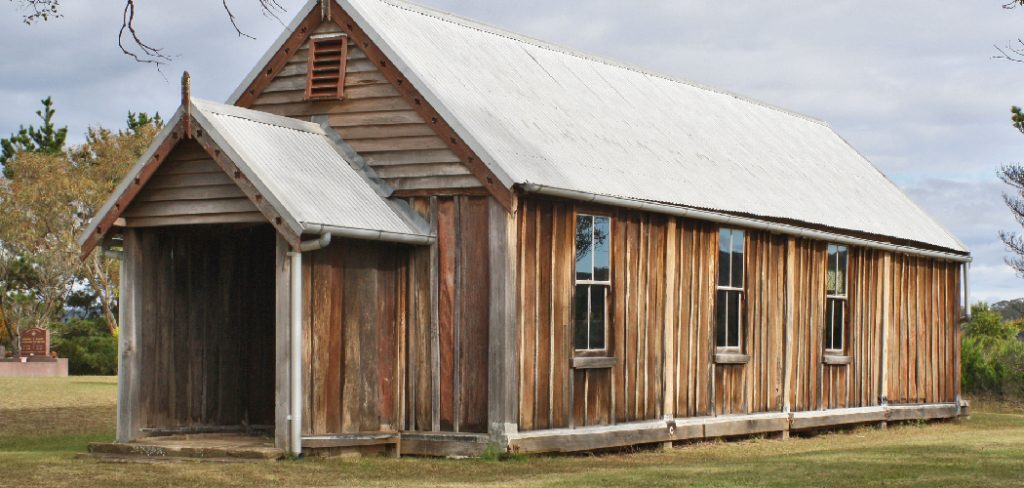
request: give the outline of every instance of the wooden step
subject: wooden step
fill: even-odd
[[[186,435],[151,437],[128,443],[90,443],[88,447],[90,453],[97,455],[126,456],[145,458],[175,458],[221,460],[275,460],[283,458],[285,454],[283,450],[273,447],[273,442],[265,438],[235,434],[190,434]]]

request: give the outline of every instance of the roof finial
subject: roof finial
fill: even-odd
[[[331,12],[330,3],[334,0],[320,0],[321,8],[322,20],[327,21],[331,20]]]
[[[191,127],[191,78],[188,71],[184,71],[181,80],[181,104],[183,112],[184,134],[184,138],[192,138]]]

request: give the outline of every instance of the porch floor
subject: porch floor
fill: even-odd
[[[247,435],[240,433],[200,433],[149,437],[126,443],[90,443],[89,452],[99,457],[140,458],[152,460],[161,459],[196,459],[230,461],[241,461],[276,460],[284,457],[284,451],[274,447],[273,438]]]

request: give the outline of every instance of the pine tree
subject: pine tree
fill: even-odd
[[[1004,201],[1019,224],[1024,228],[1024,163],[1016,163],[1002,166],[997,173],[1000,179],[1015,190],[1011,193],[1003,193]],[[1024,236],[1016,232],[999,231],[999,236],[1013,256],[1007,257],[1006,261],[1020,276],[1024,277]],[[1013,127],[1024,134],[1024,110],[1014,105],[1011,109],[1011,120]]]
[[[7,167],[7,163],[12,160],[21,152],[31,152],[49,154],[56,154],[64,151],[67,133],[67,126],[57,129],[53,123],[53,117],[55,113],[51,96],[41,101],[43,109],[35,112],[43,123],[38,129],[33,126],[26,127],[21,126],[17,134],[13,134],[8,138],[0,139],[0,166],[4,167],[3,176],[9,179],[13,177],[12,171]]]

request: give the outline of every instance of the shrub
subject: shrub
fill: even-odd
[[[1024,400],[1024,344],[1017,337],[1020,331],[1019,325],[1004,322],[999,314],[993,311],[985,304],[978,304],[972,307],[972,319],[964,327],[964,335],[961,358],[963,391],[975,395],[990,395],[1005,399]]]
[[[69,358],[69,373],[75,375],[113,375],[117,373],[118,346],[117,337],[110,334],[106,324],[102,319],[73,319],[63,323],[51,324],[51,347],[59,356]]]

